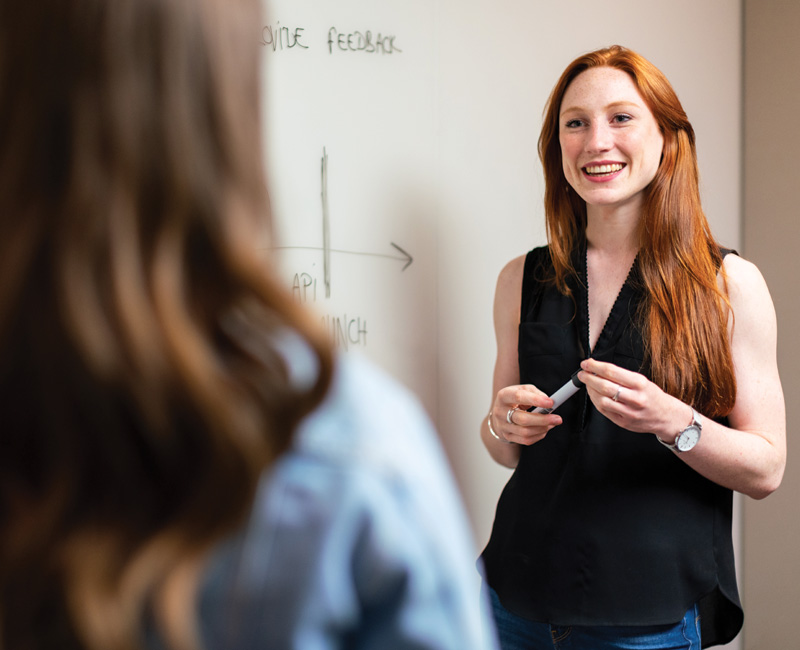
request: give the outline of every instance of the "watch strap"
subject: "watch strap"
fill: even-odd
[[[692,421],[683,429],[679,431],[673,443],[668,443],[656,435],[657,440],[663,445],[669,449],[680,453],[681,451],[678,446],[678,441],[683,433],[688,429],[692,427],[696,427],[702,433],[702,423],[698,412],[692,407]]]

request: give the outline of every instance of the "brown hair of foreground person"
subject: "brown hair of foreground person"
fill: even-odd
[[[135,647],[143,617],[150,611],[183,646],[191,645],[191,593],[206,550],[240,523],[248,511],[259,475],[287,446],[297,422],[320,402],[330,381],[332,358],[324,340],[279,284],[255,245],[268,227],[259,120],[258,0],[0,0],[0,413],[0,646],[6,649]],[[308,385],[292,382],[280,351],[280,336],[290,330],[300,334],[316,354],[318,373]]]

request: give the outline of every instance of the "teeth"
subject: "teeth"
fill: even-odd
[[[587,173],[594,175],[613,173],[622,169],[624,165],[617,163],[611,164],[591,166],[587,166],[585,169]]]

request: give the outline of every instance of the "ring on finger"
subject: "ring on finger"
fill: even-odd
[[[516,424],[513,420],[513,416],[514,412],[518,411],[520,409],[518,407],[514,407],[507,412],[507,416],[506,418],[508,423],[514,425]]]
[[[621,387],[618,386],[617,390],[615,394],[612,398],[613,402],[617,402],[621,391]]]

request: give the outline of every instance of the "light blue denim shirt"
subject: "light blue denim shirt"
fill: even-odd
[[[490,650],[496,647],[494,630],[476,582],[475,550],[451,472],[427,417],[411,394],[363,360],[340,358],[334,384],[323,405],[302,423],[291,450],[263,477],[247,527],[214,554],[201,591],[200,619],[207,650],[276,650],[391,649]]]

